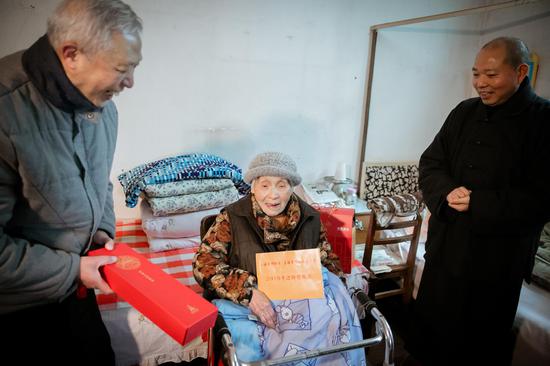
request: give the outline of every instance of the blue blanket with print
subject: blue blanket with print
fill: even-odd
[[[127,207],[135,207],[138,201],[138,197],[147,185],[165,183],[191,179],[207,179],[224,178],[231,179],[241,194],[247,194],[251,188],[243,181],[242,170],[237,166],[220,157],[210,154],[196,153],[167,158],[140,165],[119,175],[118,179],[122,186],[126,197],[125,201]]]
[[[358,316],[350,297],[342,281],[323,267],[324,298],[300,300],[276,300],[272,301],[277,317],[277,324],[275,329],[268,328],[257,320],[251,313],[248,307],[238,305],[230,301],[217,299],[213,301],[224,318],[231,332],[233,341],[236,346],[238,356],[241,361],[250,362],[265,359],[272,359],[304,352],[308,350],[322,349],[333,345],[358,341],[362,339],[362,332]],[[359,366],[366,365],[364,349],[353,350],[302,361],[296,365],[319,366],[334,366],[338,365]]]

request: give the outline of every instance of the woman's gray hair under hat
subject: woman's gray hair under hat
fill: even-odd
[[[262,176],[271,176],[286,178],[292,186],[296,186],[301,183],[301,178],[297,171],[297,166],[291,157],[283,153],[277,152],[264,152],[255,156],[249,165],[248,170],[244,176],[244,181],[250,184],[255,179]]]

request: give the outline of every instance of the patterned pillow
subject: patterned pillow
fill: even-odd
[[[418,179],[418,164],[370,164],[364,163],[363,172],[361,184],[360,195],[362,199],[369,200],[379,197],[396,195],[397,194],[419,192]]]
[[[386,227],[392,220],[396,216],[411,216],[424,208],[422,197],[420,192],[416,192],[414,193],[404,193],[404,194],[375,198],[366,202],[368,206],[373,212],[377,222],[382,227]]]

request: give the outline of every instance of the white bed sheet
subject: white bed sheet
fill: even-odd
[[[157,326],[135,309],[131,307],[101,311],[102,318],[111,337],[111,344],[115,354],[117,366],[129,366],[133,365],[148,366],[155,366],[167,362],[172,362],[176,363],[184,361],[188,362],[198,357],[207,359],[207,344],[200,336],[183,347]]]

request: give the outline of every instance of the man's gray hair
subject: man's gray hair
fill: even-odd
[[[505,49],[506,55],[504,62],[510,65],[514,68],[518,67],[522,64],[528,64],[529,60],[530,53],[528,48],[523,41],[517,38],[511,37],[499,37],[492,40],[485,44],[481,49],[491,49],[503,47]]]
[[[56,48],[66,41],[76,41],[84,51],[93,55],[100,51],[107,50],[111,47],[113,35],[118,32],[127,38],[134,38],[139,39],[142,28],[142,21],[128,5],[119,0],[63,0],[48,20],[47,32],[51,45]]]

